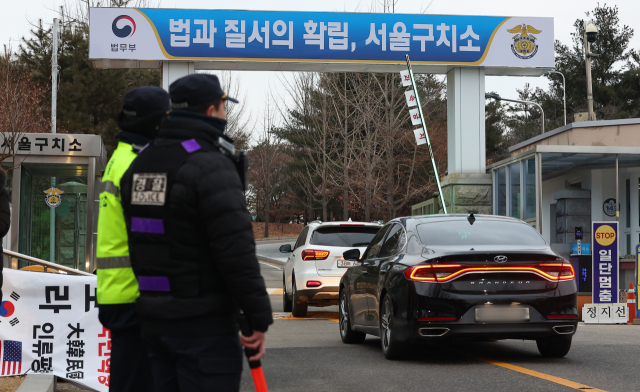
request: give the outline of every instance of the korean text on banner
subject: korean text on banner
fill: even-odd
[[[619,271],[618,248],[618,222],[592,222],[592,237],[593,249],[592,254],[593,266],[593,303],[597,304],[618,303],[618,275]]]
[[[412,107],[417,106],[417,102],[416,95],[413,89],[405,92],[405,95],[408,107]]]
[[[417,109],[412,109],[409,111],[412,124],[413,125],[421,125],[421,119],[419,111],[419,109],[415,108]]]
[[[91,8],[89,17],[90,59],[133,60],[140,61],[189,60],[193,61],[274,62],[282,63],[286,70],[295,70],[296,62],[330,64],[334,67],[367,63],[378,66],[404,63],[404,54],[409,54],[416,64],[500,67],[508,74],[509,67],[530,68],[554,66],[554,18],[492,16],[316,12],[135,8]]]
[[[0,346],[2,363],[0,376],[9,376],[19,374],[49,374],[64,378],[101,392],[107,392],[109,388],[110,373],[110,331],[103,328],[98,319],[96,296],[97,279],[93,277],[64,275],[4,269],[3,273],[4,281],[2,289],[4,300],[0,306],[0,322],[0,336]]]
[[[426,136],[423,128],[418,128],[413,131],[415,136],[417,145],[427,144],[426,143]]]
[[[409,70],[402,70],[401,72],[400,70],[400,75],[403,87],[411,86],[411,81],[410,77]]]

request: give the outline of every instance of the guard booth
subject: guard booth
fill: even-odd
[[[15,144],[15,155],[2,163],[3,168],[8,171],[7,186],[11,200],[12,215],[10,232],[3,240],[4,248],[34,257],[88,272],[94,271],[98,208],[101,179],[107,160],[107,153],[101,137],[96,135],[74,134],[36,134],[30,133],[19,136]],[[26,261],[4,258],[4,266],[15,269],[28,266]]]

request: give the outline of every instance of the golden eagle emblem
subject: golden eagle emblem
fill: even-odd
[[[51,187],[43,192],[46,194],[45,199],[47,206],[54,208],[58,207],[61,203],[61,196],[64,192],[56,188]]]
[[[506,30],[510,33],[515,34],[513,37],[513,44],[511,45],[512,51],[519,59],[528,59],[533,57],[538,52],[538,46],[536,43],[536,37],[532,34],[538,34],[543,31],[536,29],[532,25],[523,24],[522,25],[518,25],[511,29]]]

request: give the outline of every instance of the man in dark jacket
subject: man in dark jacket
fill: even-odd
[[[123,177],[121,184],[122,198],[129,239],[129,246],[132,268],[138,280],[140,293],[137,304],[143,336],[150,353],[154,384],[157,391],[238,391],[242,366],[241,344],[260,352],[253,358],[258,359],[264,355],[264,334],[273,320],[269,299],[256,257],[252,228],[243,193],[243,171],[230,139],[225,136],[225,101],[238,102],[224,94],[216,77],[212,75],[194,74],[178,80],[169,86],[173,110],[163,122],[157,139],[140,153]],[[253,329],[253,336],[239,338],[236,317],[241,308]]]

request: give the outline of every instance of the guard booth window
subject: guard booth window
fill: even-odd
[[[510,217],[521,218],[520,214],[521,200],[520,168],[520,164],[518,163],[509,167],[510,177]]]
[[[495,214],[505,216],[509,216],[521,219],[534,219],[536,216],[536,181],[535,158],[531,158],[510,165],[495,169],[494,176],[494,190]]]
[[[507,211],[506,188],[506,168],[502,168],[496,171],[496,178],[495,180],[496,184],[495,188],[496,196],[495,198],[496,202],[496,211],[497,215],[505,216]]]
[[[87,165],[49,164],[25,164],[21,167],[21,190],[19,236],[19,252],[70,267],[84,269],[87,228]],[[26,263],[20,262],[17,268],[22,268]]]
[[[535,173],[535,159],[530,159],[523,162],[524,170],[524,184],[525,188],[524,193],[525,198],[524,201],[524,219],[528,219],[535,218],[536,214],[536,204]]]

